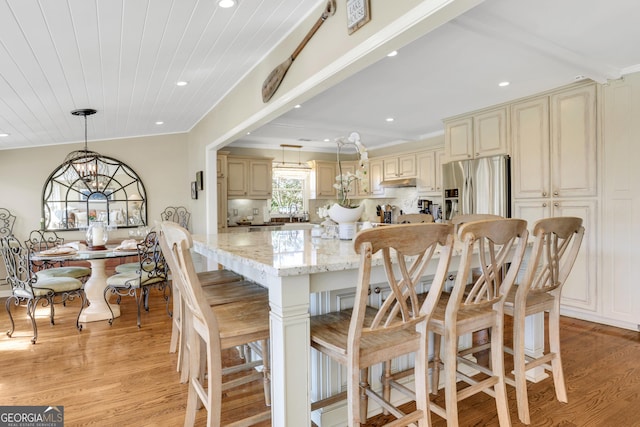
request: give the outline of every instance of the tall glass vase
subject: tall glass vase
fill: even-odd
[[[87,247],[91,250],[102,250],[106,249],[106,244],[108,240],[108,230],[105,222],[99,221],[91,221],[86,233],[86,237]]]
[[[356,207],[351,208],[343,207],[336,203],[328,211],[329,216],[334,222],[338,223],[339,231],[339,238],[342,240],[352,240],[356,233],[356,222],[361,216],[364,209],[363,203]]]

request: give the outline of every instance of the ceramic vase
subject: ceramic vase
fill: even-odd
[[[352,240],[356,233],[356,223],[362,214],[365,205],[361,204],[357,207],[349,208],[343,207],[336,203],[328,211],[329,216],[334,222],[338,223],[339,231],[339,238],[343,240]]]

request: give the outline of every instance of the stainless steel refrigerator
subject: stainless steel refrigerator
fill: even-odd
[[[511,217],[510,182],[510,156],[502,155],[461,161],[453,161],[442,166],[444,195],[442,211],[443,219],[447,221],[460,214],[494,214],[506,217]]]

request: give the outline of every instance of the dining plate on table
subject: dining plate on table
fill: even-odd
[[[53,257],[70,256],[78,254],[75,249],[68,247],[57,247],[38,252],[36,255],[42,257]]]

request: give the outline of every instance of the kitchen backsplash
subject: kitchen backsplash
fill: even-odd
[[[418,213],[418,196],[415,188],[411,187],[404,188],[386,188],[386,195],[389,197],[362,199],[361,201],[366,206],[360,221],[378,221],[376,210],[377,205],[388,205],[395,206],[394,215],[400,214],[400,209],[405,213]],[[253,223],[262,223],[271,221],[268,209],[268,201],[264,200],[234,199],[228,200],[228,224],[233,225],[243,219],[247,219],[252,218]],[[318,214],[318,208],[323,207],[330,206],[338,200],[324,200],[309,200],[309,207],[310,221],[318,223],[322,221]],[[434,203],[438,203],[437,198],[432,198]]]

